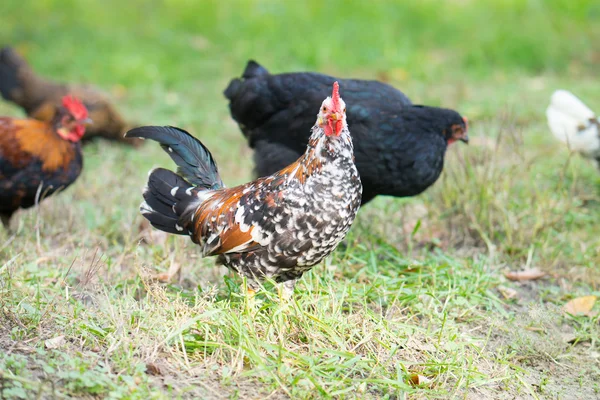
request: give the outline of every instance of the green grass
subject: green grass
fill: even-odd
[[[0,44],[14,44],[44,75],[62,80],[94,83],[107,90],[130,119],[144,124],[173,124],[189,129],[211,148],[229,185],[245,182],[252,175],[250,154],[221,93],[230,78],[240,74],[247,59],[254,58],[275,72],[306,70],[388,80],[418,102],[455,108],[470,118],[472,144],[450,148],[443,177],[426,193],[414,199],[379,198],[362,210],[343,247],[299,281],[293,302],[282,305],[270,285],[258,295],[258,309],[249,308],[240,290],[240,279],[199,256],[196,248],[185,238],[153,236],[142,228],[138,207],[148,170],[155,166],[173,167],[160,148],[150,142],[137,151],[101,141],[85,147],[85,171],[74,186],[35,209],[19,213],[12,224],[17,234],[0,233],[0,394],[7,398],[357,398],[600,398],[599,317],[565,316],[561,307],[570,299],[584,295],[600,295],[599,174],[591,163],[567,152],[547,131],[544,112],[551,92],[558,88],[570,88],[595,110],[600,110],[598,76],[600,7],[593,1],[451,1],[447,2],[237,1],[90,2],[49,0],[36,2],[3,1],[1,5]],[[536,266],[549,274],[538,282],[507,282],[504,271]],[[169,284],[157,283],[155,275],[182,267]],[[432,383],[414,387],[409,380],[415,373],[429,378]],[[19,115],[20,111],[2,102],[0,113]],[[516,298],[505,299],[506,289],[516,290]]]

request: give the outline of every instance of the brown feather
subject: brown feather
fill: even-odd
[[[82,167],[81,145],[61,138],[55,130],[57,125],[35,120],[28,120],[0,117],[0,216],[6,225],[15,211],[20,208],[30,208],[40,200],[39,195],[46,197],[60,189],[65,188],[72,184],[80,174]]]
[[[221,245],[209,255],[213,255],[227,253],[239,246],[246,244],[244,250],[244,251],[248,251],[252,250],[255,246],[259,246],[259,244],[253,240],[251,235],[253,228],[251,228],[246,232],[241,232],[239,225],[234,225],[229,227],[221,236]]]
[[[0,148],[2,151],[3,158],[12,164],[16,167],[22,167],[31,162],[32,158],[36,158],[40,160],[42,164],[42,171],[49,172],[62,168],[67,168],[68,164],[72,162],[75,156],[75,150],[71,144],[61,138],[54,132],[49,124],[41,121],[4,118],[0,118]]]
[[[252,239],[252,226],[247,232],[242,232],[240,226],[235,220],[235,215],[238,209],[245,190],[250,186],[265,186],[280,187],[287,179],[295,179],[304,184],[307,178],[321,168],[321,164],[311,151],[305,157],[301,158],[272,176],[263,178],[237,187],[219,190],[195,211],[192,240],[196,243],[202,243],[215,232],[220,232],[218,245],[214,247],[209,247],[204,255],[206,256],[226,253],[245,244],[244,249],[235,251],[250,251],[261,245]],[[277,206],[277,201],[281,200],[282,192],[272,193],[262,193],[257,190],[247,192],[246,196],[254,195],[258,201],[261,194],[263,204],[270,208]]]
[[[194,233],[193,240],[197,243],[201,243],[214,232],[218,232],[221,226],[223,230],[219,236],[219,245],[204,255],[211,255],[222,254],[247,242],[252,239],[251,233],[252,229],[246,232],[242,232],[239,225],[235,223],[235,214],[237,210],[237,205],[242,194],[243,187],[237,187],[229,189],[224,189],[218,192],[202,204],[195,213],[194,221]],[[221,202],[223,203],[217,208],[214,207]]]

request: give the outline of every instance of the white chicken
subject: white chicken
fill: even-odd
[[[579,152],[585,157],[594,159],[600,168],[600,121],[594,112],[589,108],[585,104],[569,91],[563,90],[558,90],[553,93],[550,104],[546,111],[547,118],[549,127],[556,138],[566,144],[573,151]]]

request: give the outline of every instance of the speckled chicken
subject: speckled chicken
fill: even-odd
[[[58,108],[50,123],[29,119],[20,119],[0,116],[0,218],[4,226],[8,229],[11,215],[20,208],[28,208],[57,191],[67,187],[75,181],[81,172],[83,164],[80,141],[85,131],[85,125],[89,122],[87,109],[80,101],[67,95],[62,101],[62,106]]]
[[[127,132],[127,136],[153,139],[159,142],[179,167],[178,174],[159,168],[151,172],[141,208],[142,214],[158,229],[175,234],[188,235],[199,245],[203,256],[218,255],[218,261],[247,279],[249,292],[254,292],[266,277],[283,284],[284,297],[291,296],[296,282],[302,275],[334,250],[349,230],[359,208],[362,188],[354,161],[352,140],[346,122],[345,103],[340,97],[336,81],[332,96],[323,101],[305,152],[297,161],[274,174],[237,187],[225,188],[220,178],[216,164],[208,150],[196,139],[183,130],[171,127],[140,127]]]
[[[44,78],[38,75],[25,60],[12,47],[5,47],[0,50],[0,93],[4,99],[12,102],[23,108],[29,117],[47,122],[51,122],[56,107],[59,106],[64,95],[72,95],[80,99],[85,105],[94,124],[87,128],[83,141],[99,137],[122,142],[137,146],[142,142],[138,140],[125,139],[123,135],[127,129],[128,124],[117,110],[107,96],[98,89],[90,85],[59,83]]]

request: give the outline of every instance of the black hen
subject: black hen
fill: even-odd
[[[251,148],[255,149],[254,158],[258,176],[270,175],[293,162],[301,156],[307,144],[315,117],[314,113],[334,81],[338,80],[344,91],[344,98],[348,104],[347,119],[353,138],[356,163],[363,185],[362,205],[379,195],[388,195],[398,197],[414,196],[424,191],[437,180],[443,168],[444,157],[448,144],[458,140],[468,142],[466,120],[453,110],[415,105],[400,91],[386,84],[375,81],[348,79],[341,79],[317,73],[291,73],[272,75],[263,67],[253,61],[249,61],[241,79],[232,79],[224,94],[229,99],[231,115],[238,123]]]

